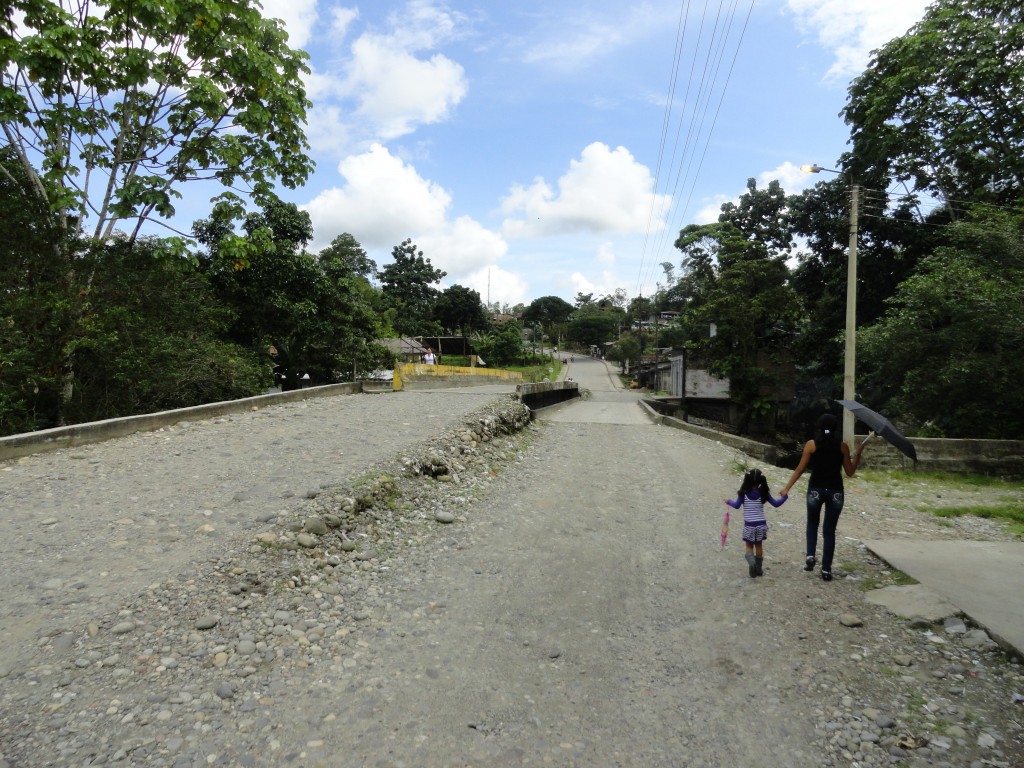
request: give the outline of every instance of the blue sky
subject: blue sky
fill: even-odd
[[[311,54],[309,138],[318,169],[303,189],[284,193],[313,217],[316,251],[342,232],[351,232],[380,267],[389,261],[392,247],[409,238],[447,275],[442,285],[459,283],[479,291],[483,299],[512,305],[550,294],[572,301],[577,293],[649,295],[663,278],[662,261],[680,262],[672,243],[683,225],[715,221],[720,205],[741,195],[750,176],[761,186],[778,177],[787,192],[796,192],[820,179],[797,170],[804,162],[833,166],[847,146],[848,130],[839,117],[850,79],[864,69],[870,51],[910,28],[924,14],[926,0],[682,0],[623,3],[619,0],[451,0],[383,0],[357,5],[321,0],[263,0],[265,14],[283,19],[293,44]]]

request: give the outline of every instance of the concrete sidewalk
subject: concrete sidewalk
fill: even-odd
[[[907,538],[863,542],[869,549],[886,562],[918,581],[927,590],[918,590],[914,595],[921,601],[909,615],[928,615],[933,601],[927,592],[949,603],[987,631],[995,640],[1024,654],[1024,542],[956,541],[925,541]],[[903,614],[905,607],[896,612]]]

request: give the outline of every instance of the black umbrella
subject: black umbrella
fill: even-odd
[[[848,410],[859,420],[865,424],[878,435],[916,462],[917,458],[915,448],[911,442],[903,435],[895,427],[887,418],[853,400],[837,400],[838,403]]]

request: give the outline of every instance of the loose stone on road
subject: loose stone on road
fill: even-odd
[[[803,509],[796,498],[770,514],[764,578],[749,579],[738,534],[720,550],[721,498],[732,493],[749,458],[712,441],[654,425],[600,361],[576,357],[568,371],[591,395],[581,402],[549,410],[522,433],[507,431],[519,416],[509,398],[476,389],[330,398],[11,462],[3,467],[1,548],[17,572],[4,571],[0,603],[5,668],[0,669],[0,768],[43,765],[462,766],[537,765],[576,766],[1016,766],[1024,762],[1014,691],[1024,689],[1024,676],[984,635],[960,623],[917,626],[863,600],[863,583],[884,584],[893,574],[855,539],[866,521],[897,516],[859,484],[850,488],[852,518],[841,523],[837,561],[845,571],[829,584],[801,570]],[[784,481],[784,471],[764,466],[774,487]]]

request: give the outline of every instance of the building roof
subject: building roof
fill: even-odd
[[[418,340],[402,337],[404,338],[386,338],[376,340],[381,344],[386,347],[393,353],[397,355],[423,355],[428,351]]]

